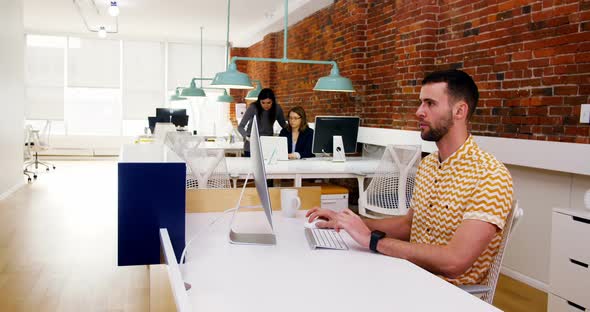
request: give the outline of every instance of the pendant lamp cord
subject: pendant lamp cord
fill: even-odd
[[[201,90],[203,87],[203,46],[203,26],[201,26],[200,29],[200,75],[201,81],[200,79],[200,84]]]
[[[225,69],[227,72],[228,64],[227,59],[229,59],[230,52],[229,51],[229,40],[230,22],[230,4],[231,0],[228,0],[227,11],[227,23],[226,42],[226,56]]]

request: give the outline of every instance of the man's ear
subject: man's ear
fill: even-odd
[[[462,120],[467,120],[468,118],[469,111],[468,104],[464,101],[459,101],[454,105],[455,119]]]

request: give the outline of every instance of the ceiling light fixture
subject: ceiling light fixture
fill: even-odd
[[[79,3],[79,0],[72,0],[76,8],[78,13],[82,19],[86,28],[89,32],[93,32],[98,33],[99,38],[105,38],[107,34],[113,34],[118,33],[118,17],[115,16],[115,23],[114,30],[107,30],[106,26],[101,26],[97,29],[98,28],[91,28],[88,23],[82,11],[82,9]],[[88,2],[90,2],[94,7],[94,11],[96,11],[96,15],[99,17],[101,16],[100,12],[94,0]],[[114,27],[110,27],[111,29]]]
[[[170,101],[178,101],[185,100],[188,98],[184,97],[181,97],[180,94],[180,90],[184,88],[181,87],[177,87],[175,90],[175,94],[170,97],[169,100]]]
[[[189,88],[182,88],[181,96],[186,97],[206,97],[206,94],[204,90],[203,84],[203,80],[212,80],[212,78],[203,78],[203,26],[200,27],[201,32],[200,43],[200,78],[192,78]],[[228,95],[226,90],[224,88],[224,94],[223,94],[217,98],[217,102],[233,102],[234,100],[233,96]],[[195,86],[198,79],[200,82],[200,87]],[[214,89],[219,89],[218,87]]]
[[[247,61],[277,62],[284,63],[319,64],[328,65],[333,65],[329,76],[323,77],[318,80],[313,90],[316,91],[355,92],[351,80],[340,75],[338,66],[335,61],[319,61],[311,60],[287,59],[288,19],[288,0],[285,0],[284,33],[284,45],[283,58],[279,59],[275,58],[236,57],[232,57],[228,68],[223,72],[217,73],[211,84],[213,86],[226,88],[243,89],[253,89],[252,84],[249,77],[244,73],[237,70],[236,61],[242,60]],[[228,21],[227,42],[229,42],[229,4],[230,0],[228,0]]]
[[[224,89],[224,93],[220,96],[217,99],[218,102],[224,102],[229,103],[234,102],[234,97],[228,94],[226,89]]]
[[[108,9],[108,12],[111,16],[116,17],[120,14],[120,10],[118,6],[116,1],[110,1],[110,5]]]
[[[229,67],[226,63],[226,71],[222,72],[216,74],[211,84],[213,86],[221,88],[230,89],[230,88],[237,89],[253,89],[252,84],[248,75],[238,71],[235,62],[233,57]],[[229,56],[229,47],[230,7],[230,0],[227,0],[227,20],[226,43],[226,61]]]
[[[203,74],[202,75],[203,69],[203,28],[201,25],[200,30],[200,78],[192,78],[189,88],[183,89],[181,95],[189,97],[205,97],[206,95],[203,89],[202,81],[211,79],[209,78],[202,78]],[[195,80],[200,80],[200,87],[197,89]]]
[[[258,96],[261,91],[262,87],[260,80],[253,80],[251,81],[256,83],[256,88],[248,92],[245,98],[245,100],[252,100],[254,101],[258,99]]]
[[[104,26],[100,26],[99,30],[98,31],[98,37],[102,38],[106,38],[107,34],[106,30]]]

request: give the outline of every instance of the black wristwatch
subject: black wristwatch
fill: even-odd
[[[369,247],[371,251],[375,252],[379,252],[377,250],[377,247],[378,241],[385,237],[387,235],[383,232],[378,230],[375,230],[371,232],[370,243]]]

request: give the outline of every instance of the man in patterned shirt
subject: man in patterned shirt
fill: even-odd
[[[419,166],[410,210],[406,215],[377,220],[362,219],[348,209],[338,213],[325,209],[313,208],[306,214],[310,221],[320,217],[328,221],[316,223],[318,227],[345,229],[357,243],[374,251],[394,257],[406,259],[455,284],[479,284],[485,280],[494,257],[498,251],[504,226],[512,204],[512,179],[506,167],[491,155],[479,149],[468,131],[469,120],[475,109],[479,95],[477,86],[469,75],[459,70],[447,70],[432,73],[423,79],[420,95],[420,105],[416,113],[419,123],[422,139],[436,142],[438,151],[424,158]]]

